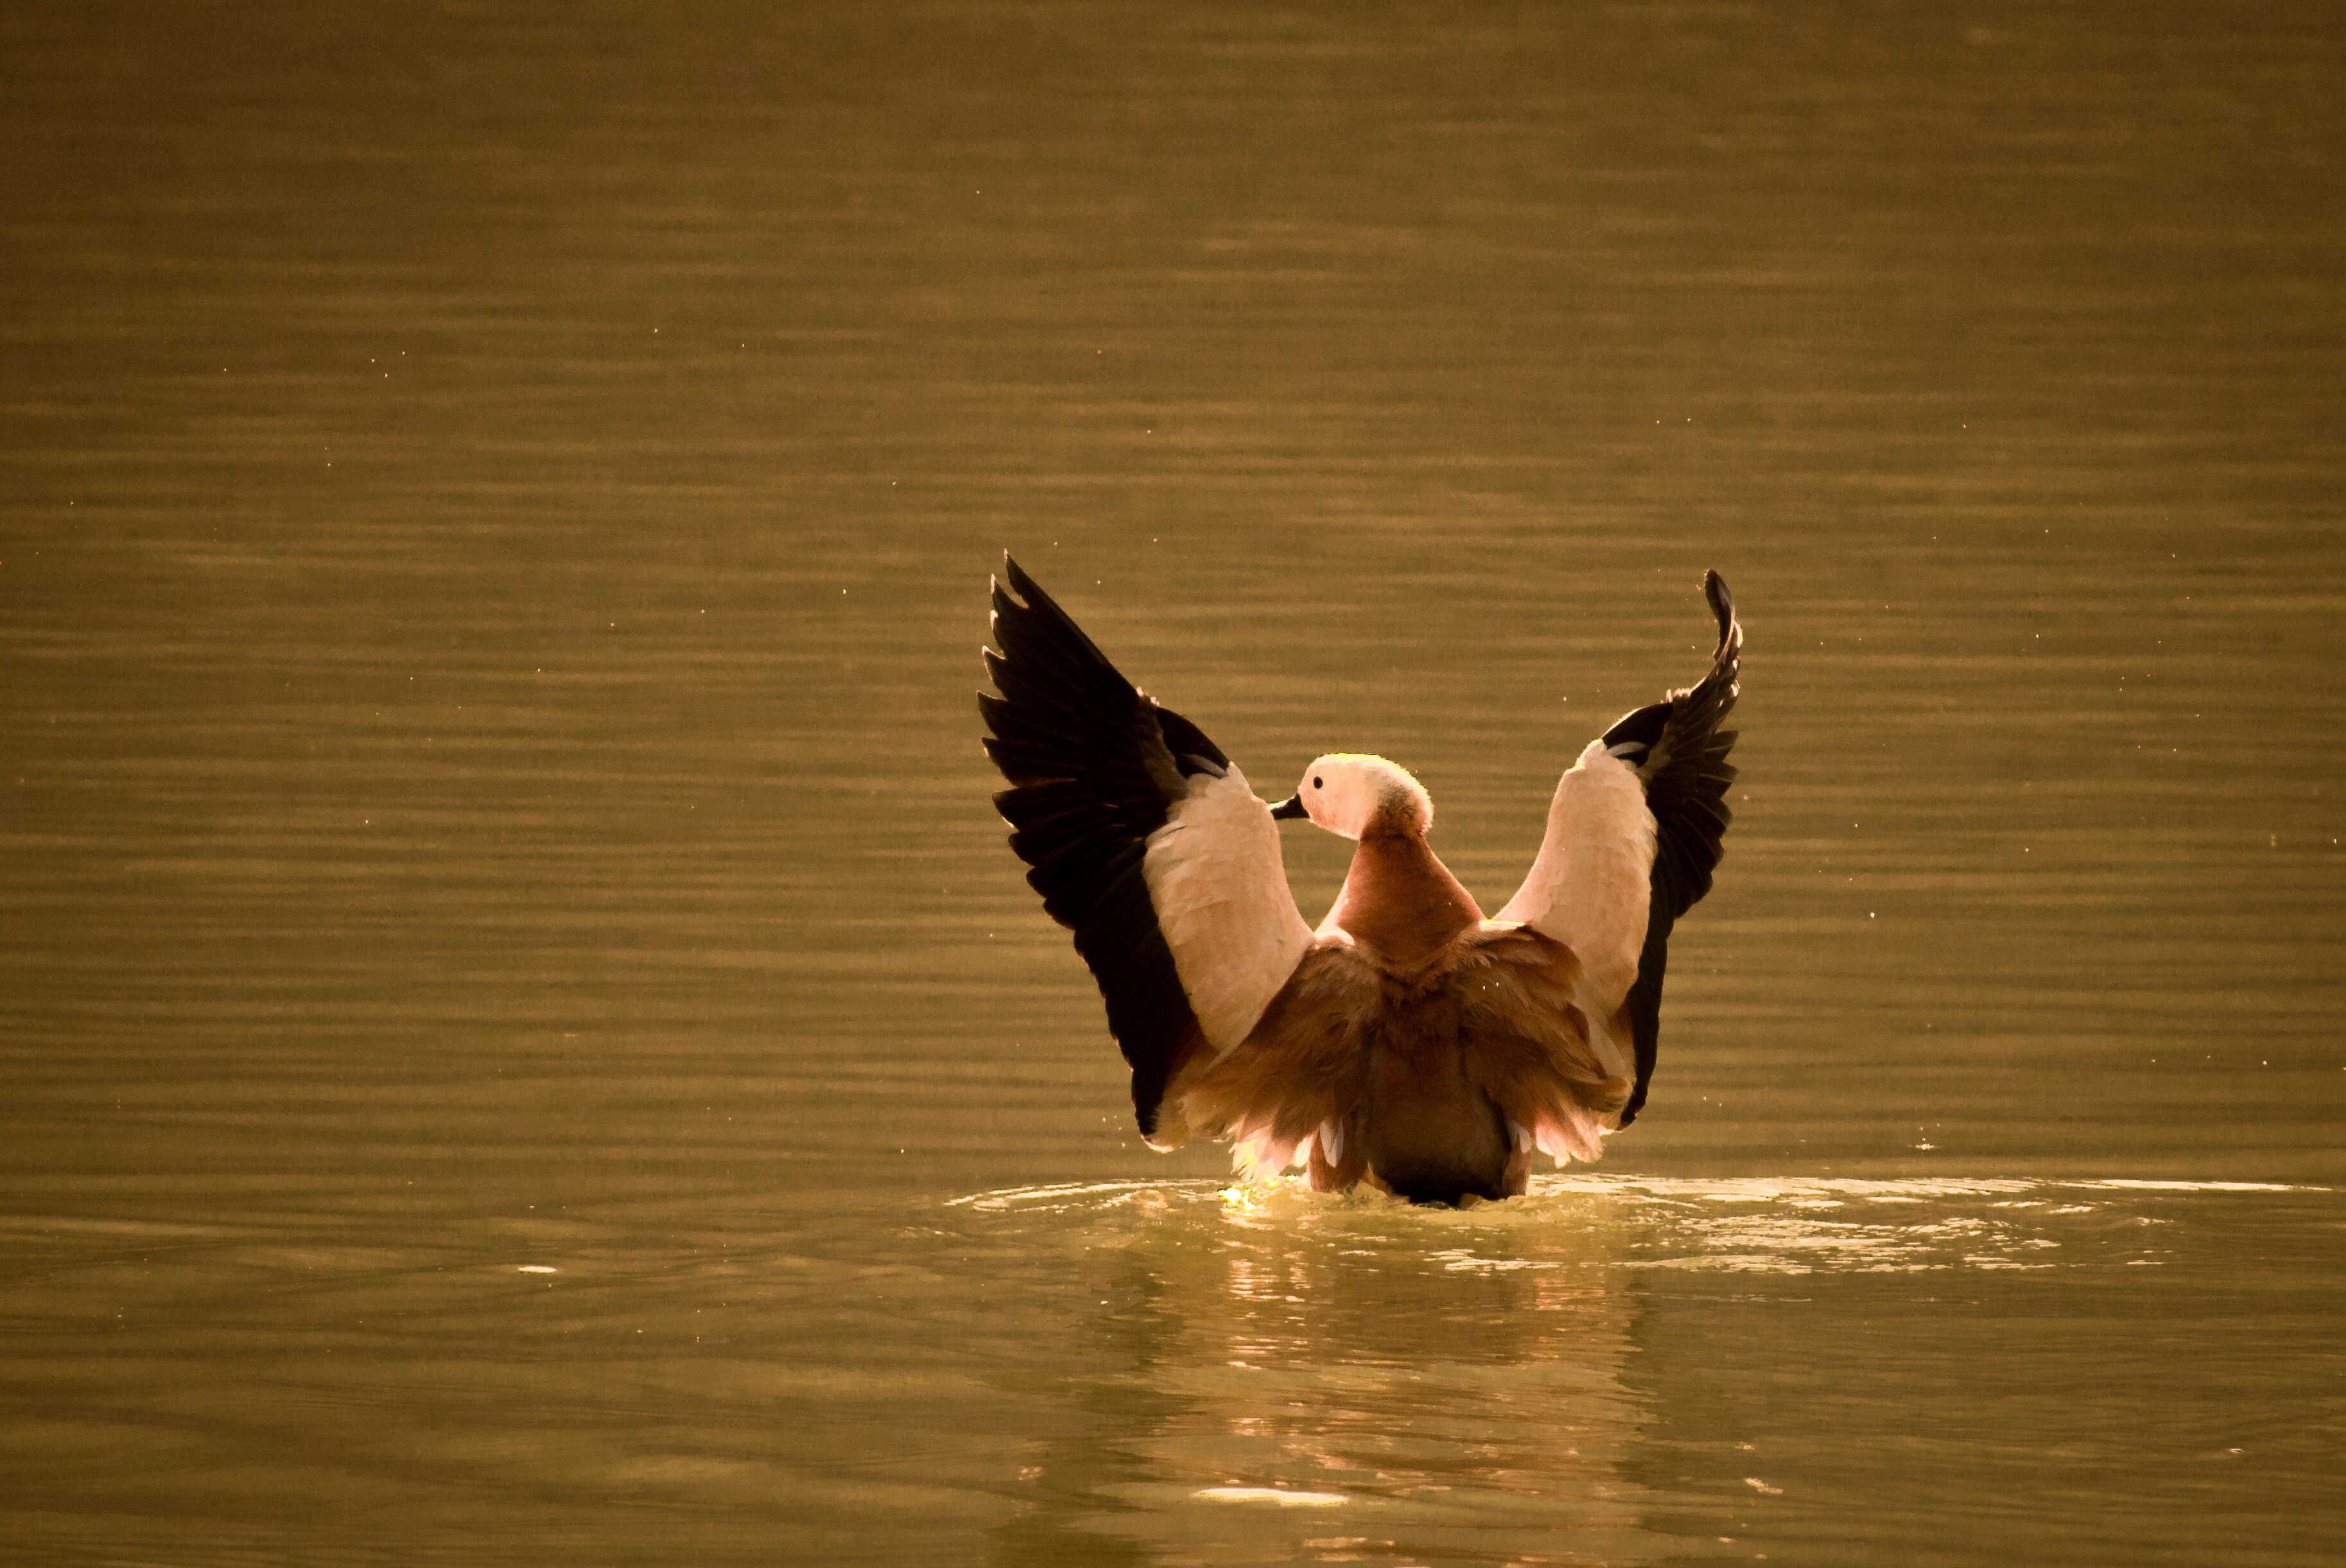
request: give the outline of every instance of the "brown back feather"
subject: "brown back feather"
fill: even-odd
[[[1261,1145],[1273,1164],[1282,1164],[1326,1122],[1342,1129],[1341,1158],[1331,1166],[1314,1140],[1309,1175],[1315,1188],[1337,1191],[1366,1177],[1405,1185],[1438,1166],[1473,1166],[1505,1191],[1521,1191],[1525,1157],[1500,1148],[1502,1115],[1530,1129],[1613,1120],[1632,1091],[1629,1080],[1609,1073],[1589,1043],[1588,1022],[1571,1000],[1579,968],[1568,948],[1528,928],[1479,926],[1461,932],[1431,963],[1410,972],[1387,967],[1362,947],[1329,940],[1310,951],[1245,1043],[1218,1061],[1201,1053],[1186,1063],[1168,1089],[1166,1109],[1194,1132]]]

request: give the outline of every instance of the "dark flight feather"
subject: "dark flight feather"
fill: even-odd
[[[1618,1123],[1629,1126],[1644,1105],[1658,1053],[1659,1006],[1667,963],[1667,941],[1676,920],[1709,891],[1732,812],[1725,798],[1738,770],[1727,760],[1738,733],[1718,728],[1739,698],[1742,634],[1726,583],[1713,571],[1706,573],[1704,590],[1719,628],[1711,671],[1698,683],[1626,716],[1605,734],[1605,745],[1637,769],[1657,825],[1657,852],[1650,877],[1647,928],[1637,978],[1625,1001],[1632,1021],[1637,1075],[1633,1091]]]
[[[980,695],[985,749],[1012,786],[993,799],[1014,830],[1010,840],[1049,916],[1069,929],[1101,992],[1111,1031],[1130,1067],[1137,1121],[1144,1135],[1154,1135],[1165,1087],[1184,1052],[1203,1038],[1150,901],[1142,866],[1148,835],[1163,825],[1193,773],[1221,774],[1229,759],[1193,723],[1148,697],[1124,677],[1064,611],[1005,555],[1003,576],[993,587],[993,631],[1000,651],[984,650],[984,667],[1001,696]]]

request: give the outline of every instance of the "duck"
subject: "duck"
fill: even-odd
[[[1558,1166],[1599,1159],[1605,1138],[1631,1125],[1645,1106],[1657,1057],[1668,941],[1676,922],[1710,890],[1729,820],[1735,732],[1719,728],[1739,697],[1742,632],[1729,587],[1715,570],[1702,579],[1719,636],[1708,673],[1619,718],[1578,753],[1553,789],[1540,846],[1515,894],[1490,918],[1432,849],[1433,799],[1410,770],[1379,755],[1331,751],[1309,762],[1293,793],[1275,804],[1258,797],[1239,767],[1196,725],[1130,682],[1007,552],[992,587],[983,748],[1008,785],[992,798],[1046,915],[1068,931],[1104,1001],[1107,1027],[1128,1066],[1136,1125],[1149,1147],[1168,1152],[1196,1137],[1228,1140],[1242,1170],[1275,1177],[1300,1165],[1312,1191],[1341,1194],[1363,1186],[1413,1204],[1460,1207],[1525,1194],[1536,1150]],[[1299,820],[1354,843],[1342,889],[1319,926],[1306,924],[1285,875],[1280,830]]]

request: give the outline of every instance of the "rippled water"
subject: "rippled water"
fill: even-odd
[[[289,1202],[265,1220],[12,1223],[9,1449],[39,1486],[17,1493],[26,1550],[178,1561],[495,1557],[552,1549],[602,1558],[938,1556],[983,1561],[1497,1562],[2157,1560],[2310,1563],[2327,1553],[2337,1481],[2340,1195],[2269,1183],[1587,1176],[1542,1178],[1527,1199],[1457,1215],[1199,1181],[1069,1183],[933,1198],[659,1202],[505,1217],[301,1212]]]
[[[1025,6],[15,9],[0,15],[0,1542],[37,1563],[715,1561],[2326,1563],[2345,1553],[2346,1184],[2340,617],[2346,48],[2323,8],[2063,7],[1124,8]],[[1004,849],[973,709],[985,575],[1005,545],[1270,794],[1323,749],[1392,754],[1433,789],[1439,850],[1489,906],[1522,876],[1556,773],[1607,719],[1701,669],[1705,565],[1733,582],[1749,634],[1736,821],[1716,893],[1678,928],[1652,1107],[1598,1166],[1461,1216],[1237,1190],[1216,1150],[1145,1151],[1088,982]],[[1289,866],[1315,919],[1341,877],[1341,844],[1290,829]]]

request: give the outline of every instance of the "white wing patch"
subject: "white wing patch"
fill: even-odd
[[[1220,777],[1193,775],[1186,796],[1147,841],[1143,871],[1158,925],[1171,952],[1178,977],[1208,1041],[1219,1054],[1227,1054],[1243,1041],[1295,969],[1313,940],[1287,884],[1276,823],[1234,764]]]
[[[1520,921],[1568,946],[1582,965],[1581,1003],[1593,1030],[1609,1033],[1609,1022],[1635,981],[1647,929],[1650,875],[1656,851],[1656,824],[1636,770],[1606,750],[1601,739],[1592,742],[1562,777],[1553,798],[1541,849],[1523,885],[1495,920]]]

